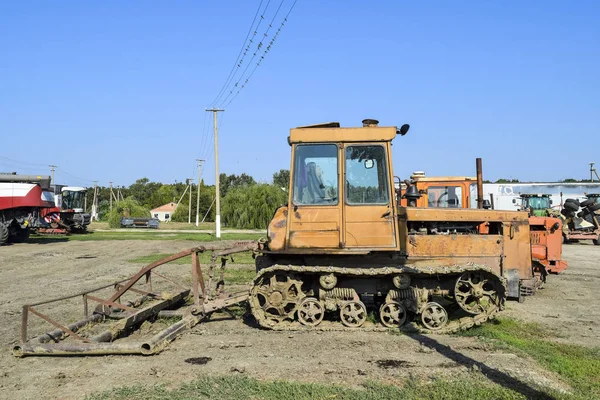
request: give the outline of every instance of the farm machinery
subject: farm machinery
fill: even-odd
[[[65,234],[79,232],[86,232],[91,219],[90,214],[85,212],[85,197],[87,189],[80,187],[75,187],[55,185],[55,189],[60,191],[60,195],[55,195],[55,207],[44,210],[43,217],[48,226],[37,230],[39,234]]]
[[[529,224],[532,261],[537,274],[544,282],[548,273],[560,273],[568,267],[568,263],[562,259],[563,220],[558,212],[552,209],[552,202],[549,195],[523,194],[520,199],[521,203],[520,210],[529,212]],[[472,194],[481,179],[482,171],[478,162],[478,177],[455,176],[451,177],[426,177],[423,172],[415,172],[411,177],[410,181],[405,182],[405,188],[412,187],[414,193],[412,197],[416,205],[422,207],[449,208],[471,208],[477,205],[477,199]],[[406,205],[411,196],[406,189],[403,193],[400,187],[399,192],[402,203]],[[479,196],[483,208],[493,208],[492,202]],[[485,225],[480,228],[486,230]]]
[[[21,343],[12,350],[15,355],[154,354],[183,331],[208,318],[215,312],[245,302],[257,325],[271,330],[370,330],[409,329],[427,333],[449,333],[481,324],[502,310],[508,297],[518,299],[534,293],[540,283],[532,265],[528,212],[449,208],[443,209],[400,205],[395,192],[391,146],[394,139],[407,133],[409,127],[380,127],[377,120],[363,120],[363,127],[343,128],[336,122],[290,129],[291,166],[288,202],[277,209],[267,229],[267,237],[257,242],[240,243],[229,249],[197,247],[149,264],[126,281],[50,301],[83,301],[84,319],[70,324],[57,322],[64,313],[51,315],[53,308],[43,312],[46,302],[23,305]],[[252,251],[255,258],[256,273],[250,288],[232,294],[225,291],[224,280],[227,259],[242,251]],[[144,323],[161,317],[176,318],[177,322],[158,332],[147,341],[135,341],[130,333]],[[189,276],[178,280],[169,268],[170,262],[191,255],[191,286]],[[33,316],[37,316],[35,327],[41,330],[43,321],[56,327],[54,331],[31,337],[29,327]],[[205,251],[212,251],[209,266],[202,271],[200,259]]]
[[[563,203],[563,207],[560,213],[564,222],[562,233],[564,242],[565,243],[582,240],[591,240],[596,245],[600,245],[600,194],[588,194],[586,200],[582,201],[575,199],[568,199]]]
[[[53,199],[51,193],[43,189],[49,187],[50,180],[50,176],[37,176],[10,174],[0,174],[0,245],[10,242],[17,243],[26,241],[29,237],[30,229],[42,226],[43,222],[41,218],[44,210],[53,207]]]

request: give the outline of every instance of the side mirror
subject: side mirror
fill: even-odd
[[[364,166],[366,169],[370,169],[374,167],[374,161],[371,159],[366,159],[364,162]]]
[[[554,204],[553,203],[552,199],[550,199],[549,202],[550,205]]]
[[[516,204],[517,203],[516,199],[513,198],[512,201],[513,204]]]
[[[410,127],[410,125],[409,124],[405,124],[401,126],[401,127],[397,132],[397,134],[401,134],[399,135],[404,136],[408,131]]]

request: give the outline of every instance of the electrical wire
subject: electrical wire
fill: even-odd
[[[201,146],[199,155],[198,159],[203,159],[206,157],[206,153],[211,151],[210,150],[210,141],[212,137],[212,136],[209,131],[210,129],[210,124],[206,123],[204,127],[203,138],[203,140]],[[206,112],[205,114],[205,121],[208,117]]]
[[[221,106],[226,103],[229,98],[234,92],[239,85],[242,80],[248,69],[252,64],[253,61],[260,52],[260,51],[263,46],[263,40],[268,37],[268,33],[271,28],[273,23],[283,4],[285,0],[281,0],[281,1],[272,19],[264,33],[263,32],[262,38],[257,45],[255,50],[249,62],[247,63],[245,68],[237,81],[227,95],[221,102]]]
[[[243,59],[247,53],[248,47],[244,52],[244,48],[252,31],[261,7],[264,0],[261,0],[259,6],[258,6],[251,25],[248,30],[246,37],[234,62],[228,76],[225,81],[215,100],[210,105],[214,105],[218,100],[233,78],[234,73],[236,66],[240,67],[243,63]],[[263,15],[261,15],[261,19],[258,24],[254,31],[253,38],[256,34],[258,29],[263,18],[264,13],[269,6],[270,0],[268,1],[264,11],[263,9]],[[252,38],[248,45],[249,46],[252,42]],[[243,52],[243,55],[240,59],[240,57]]]
[[[265,48],[262,55],[250,73],[245,79],[243,83],[236,92],[235,89],[239,85],[255,57],[263,46],[262,40],[257,46],[257,50],[243,72],[240,78],[236,83],[230,92],[221,104],[221,108],[227,108],[229,105],[246,86],[256,70],[262,63],[264,61],[265,57],[271,49],[283,27],[287,21],[298,0],[294,0],[292,5],[280,25],[277,31],[269,43]],[[282,0],[266,31],[263,35],[264,39],[268,36],[268,32],[272,27],[278,13],[283,4],[284,0]],[[229,98],[232,94],[234,96],[229,99]]]
[[[46,167],[49,165],[47,164],[43,164],[26,162],[12,159],[7,157],[1,156],[0,155],[0,159],[5,160],[13,164],[18,165],[22,165],[37,166]]]
[[[270,4],[271,0],[268,1],[260,16],[258,23],[254,29],[252,36],[249,40],[244,51],[240,60],[237,64],[237,68],[234,72],[230,79],[225,83],[226,89],[229,85],[229,84],[235,80],[236,76],[240,70],[248,53],[254,42],[256,36],[265,17],[266,12]],[[227,92],[226,90],[223,90],[221,94],[215,100],[214,104],[217,104]]]
[[[62,169],[57,167],[55,171],[56,172],[60,173],[65,176],[77,180],[81,182],[93,183],[94,181],[76,176],[67,172]]]

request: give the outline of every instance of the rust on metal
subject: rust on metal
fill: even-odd
[[[247,300],[249,294],[226,295],[205,285],[198,254],[205,251],[205,247],[197,247],[163,258],[144,267],[130,278],[75,294],[23,306],[21,321],[21,343],[13,348],[13,354],[18,357],[33,355],[93,355],[116,354],[139,354],[146,355],[158,353],[170,342],[184,331],[191,328],[203,320],[211,313]],[[82,298],[84,319],[68,325],[60,323],[35,309],[34,307],[67,300],[78,297]],[[181,319],[146,341],[140,342],[121,342],[120,338],[129,334],[144,322],[157,316],[168,317],[180,317]],[[191,254],[192,258],[191,270],[193,278],[192,287],[186,287],[180,283],[156,271],[156,268]],[[222,257],[221,272],[221,281],[224,272],[226,256],[245,251],[254,251],[259,243],[241,242],[235,247],[227,249],[213,248],[212,260]],[[53,325],[56,329],[28,340],[28,325],[30,313]],[[178,292],[156,294],[152,292],[151,275],[156,276],[178,288]],[[106,299],[98,296],[94,293],[112,287],[116,291]],[[113,320],[117,321],[107,325],[103,331],[93,334],[89,327],[101,325]],[[133,300],[126,301],[122,300],[127,293],[142,295]],[[90,316],[89,300],[99,304]],[[146,290],[133,286],[144,276],[143,286]],[[188,306],[183,303],[191,295],[193,304]],[[208,292],[214,295],[209,299]],[[88,328],[81,334],[82,328]]]

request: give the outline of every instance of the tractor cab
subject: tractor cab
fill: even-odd
[[[548,212],[547,210],[552,208],[552,202],[551,198],[549,194],[522,194],[520,197],[522,210],[529,210],[530,214],[534,216],[548,216]]]
[[[399,248],[398,229],[393,217],[397,215],[391,156],[391,142],[397,134],[404,135],[410,127],[406,124],[399,130],[395,127],[379,127],[377,120],[363,120],[363,127],[341,128],[338,122],[299,127],[291,130],[288,142],[292,149],[292,159],[288,206],[278,210],[269,227],[270,249],[275,250],[290,250],[294,252],[313,251],[320,249],[337,250],[365,250],[379,249],[394,250]]]
[[[410,178],[411,185],[415,186],[419,196],[415,198],[415,206],[419,207],[436,208],[476,208],[476,184],[477,178],[464,176],[451,176],[431,177],[425,176],[425,173],[421,171],[415,171]],[[403,191],[404,194],[401,199],[401,204],[406,207],[409,201],[405,191]]]
[[[66,186],[61,189],[62,200],[61,209],[64,211],[72,211],[78,213],[84,212],[85,204],[86,189],[82,187],[74,187]]]

